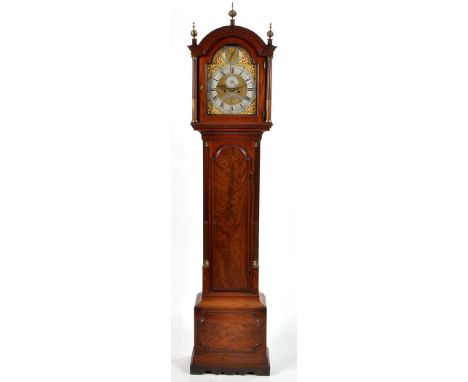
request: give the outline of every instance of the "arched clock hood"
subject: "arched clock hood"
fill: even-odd
[[[231,25],[227,25],[216,29],[210,32],[197,45],[196,38],[192,39],[192,45],[188,46],[194,57],[197,57],[207,55],[212,47],[216,45],[221,41],[229,44],[229,38],[235,38],[243,41],[257,53],[257,55],[267,57],[267,56],[272,57],[276,46],[271,44],[266,44],[259,35],[252,31],[241,26]]]

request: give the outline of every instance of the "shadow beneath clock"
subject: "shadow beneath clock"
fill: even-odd
[[[172,363],[174,367],[185,374],[190,374],[190,366],[191,356],[185,356],[187,357],[174,358],[172,359]]]

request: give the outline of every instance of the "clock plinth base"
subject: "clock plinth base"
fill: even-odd
[[[190,374],[194,375],[209,374],[221,374],[232,375],[236,374],[240,375],[253,374],[259,376],[270,376],[270,367],[268,349],[267,347],[266,354],[266,363],[263,365],[229,365],[223,366],[213,364],[215,363],[208,364],[210,363],[200,364],[194,363],[194,355],[192,355],[192,361],[190,367]]]
[[[200,293],[197,297],[195,308],[195,341],[190,368],[190,374],[212,373],[217,374],[245,374],[270,375],[270,367],[268,349],[266,345],[266,306],[264,294],[239,296],[204,296]]]

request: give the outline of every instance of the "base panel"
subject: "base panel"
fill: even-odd
[[[270,375],[270,365],[268,349],[266,343],[266,323],[267,317],[266,300],[263,294],[247,296],[204,296],[200,293],[197,297],[194,311],[195,315],[194,326],[194,345],[190,367],[190,374],[202,374],[206,373],[219,374],[250,374],[266,376]]]

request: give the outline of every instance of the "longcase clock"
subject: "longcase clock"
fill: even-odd
[[[273,51],[271,24],[267,44],[254,32],[246,28],[234,25],[236,13],[233,8],[229,13],[231,24],[214,30],[197,43],[195,25],[192,31],[192,43],[190,47],[193,65],[192,104],[192,127],[201,133],[203,144],[203,290],[197,295],[194,312],[194,345],[190,369],[191,374],[213,373],[270,375],[270,365],[266,339],[267,313],[265,296],[259,292],[259,260],[258,255],[260,143],[263,132],[271,128],[271,83]]]

